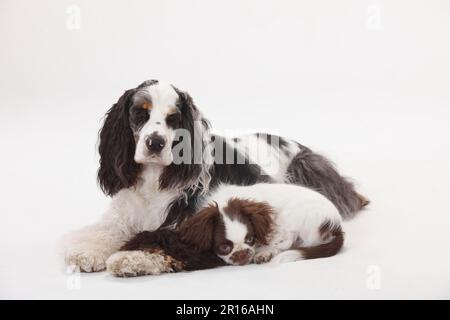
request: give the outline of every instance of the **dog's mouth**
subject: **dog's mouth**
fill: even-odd
[[[166,150],[164,149],[160,151],[162,152],[154,153],[148,153],[147,158],[148,163],[159,164],[157,165],[165,166],[169,166],[172,162],[173,158],[170,150]]]
[[[168,152],[164,150],[160,152],[156,153],[152,153],[147,151],[140,155],[136,155],[135,158],[135,162],[141,164],[153,164],[163,166],[168,166],[172,163],[173,159],[171,152]]]
[[[164,161],[163,160],[159,155],[149,155],[146,159],[144,163],[147,164],[154,164],[163,166],[167,166],[168,164]]]

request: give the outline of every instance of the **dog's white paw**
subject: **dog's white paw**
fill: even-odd
[[[276,253],[272,250],[265,249],[256,253],[253,259],[253,260],[256,264],[260,264],[269,262],[273,257],[275,254]]]
[[[76,268],[83,272],[95,272],[102,271],[106,269],[106,264],[105,264],[107,257],[101,250],[90,249],[82,250],[70,250],[65,253],[65,261],[66,265],[75,267]]]
[[[115,276],[122,277],[133,277],[145,275],[157,275],[163,273],[172,272],[174,271],[172,261],[162,254],[143,251],[119,251],[109,257],[106,262],[107,271]]]

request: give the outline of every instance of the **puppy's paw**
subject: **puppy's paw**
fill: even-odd
[[[172,261],[162,254],[143,251],[119,251],[109,257],[106,262],[107,271],[118,277],[133,277],[147,275],[156,275],[176,271]]]
[[[273,251],[269,250],[264,250],[255,254],[254,259],[253,259],[256,264],[260,264],[269,262],[273,257],[275,253]]]
[[[105,270],[106,266],[105,262],[107,257],[104,252],[100,250],[90,249],[75,249],[66,251],[64,259],[67,266],[71,266],[76,268],[83,272],[96,272]]]

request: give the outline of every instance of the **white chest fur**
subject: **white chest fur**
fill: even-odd
[[[140,232],[145,230],[152,231],[160,227],[167,217],[169,207],[171,203],[181,195],[181,192],[172,189],[160,191],[159,186],[159,177],[163,168],[156,166],[147,166],[144,170],[141,176],[141,180],[137,183],[136,187],[121,190],[113,199],[112,208],[121,219],[130,227],[132,233]]]

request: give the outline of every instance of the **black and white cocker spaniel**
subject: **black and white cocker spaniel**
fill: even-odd
[[[161,228],[173,228],[204,205],[209,194],[221,184],[250,185],[262,182],[296,184],[307,186],[325,195],[338,209],[343,218],[351,217],[369,202],[355,191],[353,185],[339,174],[327,159],[297,142],[273,135],[258,133],[229,139],[209,133],[209,123],[197,108],[189,94],[178,89],[170,84],[151,79],[125,92],[107,113],[100,134],[100,167],[98,173],[98,181],[103,191],[112,198],[109,208],[97,223],[67,235],[64,242],[65,264],[77,266],[83,272],[104,271],[108,257],[117,252],[126,241],[141,231],[152,231]],[[154,252],[154,273],[159,273],[158,266],[160,262],[171,258]]]

